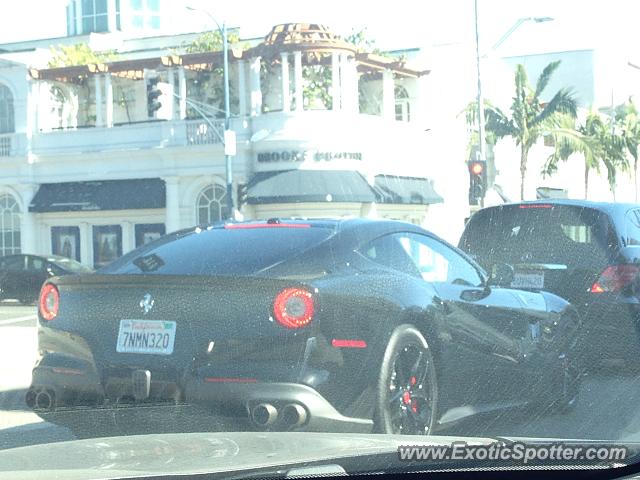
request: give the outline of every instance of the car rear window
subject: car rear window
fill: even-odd
[[[96,273],[105,274],[153,274],[176,275],[250,275],[266,269],[294,257],[319,244],[331,236],[334,230],[330,228],[313,226],[305,228],[237,228],[230,229],[220,228],[196,229],[192,232],[179,236],[169,235],[139,248],[101,269]]]
[[[517,263],[522,262],[530,263],[534,262],[568,264],[587,262],[606,263],[609,253],[608,245],[616,243],[607,215],[594,209],[574,206],[554,205],[532,205],[526,204],[493,208],[480,211],[471,218],[460,243],[460,247],[474,256],[486,268],[497,262]]]

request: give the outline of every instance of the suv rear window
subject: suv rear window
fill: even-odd
[[[177,237],[170,235],[140,247],[98,271],[99,274],[134,274],[138,273],[172,275],[249,275],[261,271],[300,254],[329,238],[334,231],[330,228],[320,227],[296,228],[270,228],[240,228],[236,229],[214,228],[199,230]]]
[[[475,214],[469,222],[460,243],[461,248],[475,256],[486,269],[498,262],[517,264],[517,263],[544,263],[573,264],[584,262],[606,264],[609,256],[608,245],[616,238],[611,235],[610,223],[606,214],[590,208],[560,205],[535,205],[512,205],[486,209]]]

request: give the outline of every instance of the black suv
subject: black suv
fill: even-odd
[[[508,280],[509,286],[522,289],[547,290],[567,299],[577,307],[582,316],[584,335],[579,340],[583,347],[584,359],[591,363],[625,363],[636,368],[640,363],[640,204],[602,203],[577,200],[554,200],[516,203],[481,209],[470,218],[458,246],[471,255],[489,272],[497,265],[509,264],[515,270]]]

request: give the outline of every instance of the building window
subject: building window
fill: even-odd
[[[407,91],[404,87],[400,86],[395,86],[395,116],[396,120],[406,122],[410,121],[410,105],[409,96]]]
[[[82,15],[82,23],[83,33],[85,34],[93,32],[104,32],[108,31],[108,23],[107,0],[82,0],[82,7],[81,11]]]
[[[69,227],[51,227],[52,245],[52,252],[54,255],[58,255],[78,261],[81,261],[80,248],[80,232],[79,227],[75,226]]]
[[[207,224],[216,222],[229,217],[229,213],[226,204],[226,189],[219,185],[206,187],[198,196],[197,205],[197,224]]]
[[[20,253],[21,249],[20,226],[20,213],[18,204],[12,196],[3,194],[0,198],[0,254],[2,256]]]
[[[157,239],[161,237],[165,234],[165,226],[162,222],[158,224],[135,224],[135,230],[136,248],[146,244]]]
[[[104,226],[93,226],[94,267],[98,268],[104,266],[122,255],[122,229],[120,225],[108,225]]]
[[[0,134],[7,133],[12,133],[15,131],[14,118],[14,112],[13,97],[11,92],[8,87],[0,84]]]

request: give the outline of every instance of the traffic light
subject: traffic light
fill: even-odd
[[[480,205],[486,193],[487,185],[486,161],[482,160],[468,161],[468,166],[470,178],[469,189],[469,205]]]
[[[240,208],[247,203],[248,193],[248,185],[246,184],[240,184],[238,185],[237,196],[237,202],[238,208]]]
[[[158,87],[159,77],[153,77],[148,80],[147,85],[147,100],[148,118],[154,118],[156,112],[160,109],[162,105],[158,98],[162,95],[162,91]]]

